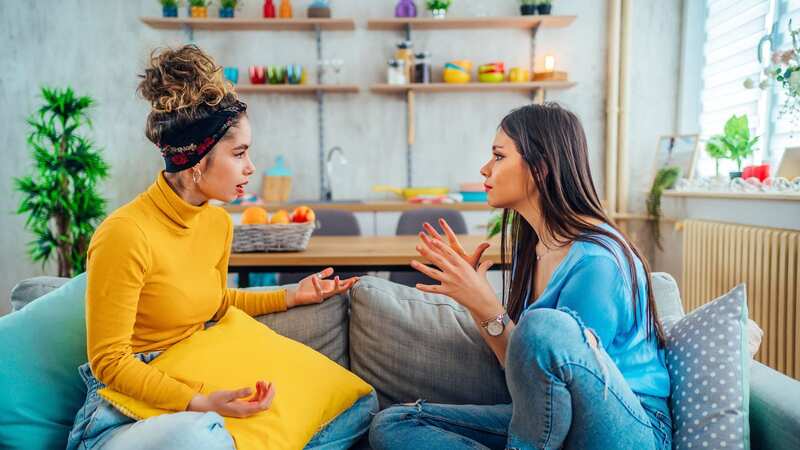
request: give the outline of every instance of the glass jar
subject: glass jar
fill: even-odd
[[[420,52],[415,55],[415,61],[413,81],[415,83],[431,83],[432,79],[432,75],[431,52]]]
[[[388,61],[387,76],[387,80],[388,84],[393,85],[399,85],[408,83],[408,79],[406,75],[406,67],[405,60],[392,59]]]
[[[413,78],[412,74],[413,68],[414,58],[412,50],[413,45],[411,41],[402,41],[397,44],[397,48],[394,55],[395,60],[404,60],[404,67],[406,83],[412,82]]]

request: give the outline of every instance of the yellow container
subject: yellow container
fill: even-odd
[[[263,176],[262,181],[262,198],[265,203],[284,203],[288,201],[291,191],[291,176]]]
[[[208,8],[203,6],[204,7],[192,6],[190,9],[190,16],[193,18],[207,18],[208,14]]]

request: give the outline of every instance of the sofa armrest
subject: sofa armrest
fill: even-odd
[[[764,365],[754,361],[751,368],[750,381],[750,420],[751,448],[755,450],[762,449],[779,449],[800,448],[800,391],[800,381],[788,377]]]

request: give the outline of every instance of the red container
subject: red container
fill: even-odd
[[[265,0],[263,8],[263,17],[266,18],[275,18],[276,16],[276,10],[272,0]]]
[[[745,180],[749,178],[754,177],[758,179],[762,182],[770,176],[770,169],[769,164],[762,164],[760,165],[755,165],[747,166],[743,169],[742,176]]]

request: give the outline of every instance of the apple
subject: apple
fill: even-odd
[[[293,212],[291,216],[291,221],[295,223],[302,223],[313,222],[315,219],[315,215],[314,211],[310,208],[306,206],[301,206],[296,208]]]

